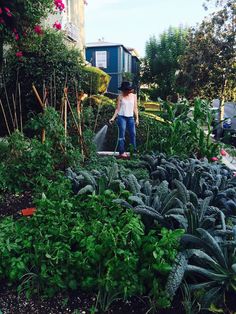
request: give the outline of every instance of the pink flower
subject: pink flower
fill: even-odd
[[[62,27],[60,23],[56,21],[53,25],[54,28],[58,30],[61,30]]]
[[[59,11],[63,11],[65,7],[64,2],[63,4],[62,0],[54,0],[54,3],[56,7]]]
[[[0,10],[0,14],[4,13],[3,12],[1,7]]]
[[[23,52],[21,51],[17,51],[15,55],[17,56],[15,57],[21,58],[23,56]]]
[[[3,18],[1,16],[0,18],[0,24],[5,24],[5,22]]]
[[[15,36],[15,40],[18,41],[19,39],[19,34],[16,33]]]
[[[35,33],[39,34],[37,35],[42,35],[43,33],[43,31],[40,25],[35,25],[34,28]]]
[[[4,7],[5,10],[7,15],[10,17],[12,16],[12,14],[9,8],[8,7]]]
[[[220,152],[220,153],[222,156],[226,156],[227,154],[227,153],[223,148]]]
[[[214,161],[218,161],[218,158],[216,157],[212,157],[211,160]]]

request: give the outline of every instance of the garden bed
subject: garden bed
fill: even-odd
[[[96,302],[96,295],[89,295],[82,292],[68,292],[60,293],[49,299],[41,299],[36,296],[28,299],[22,294],[19,295],[14,287],[8,287],[6,282],[0,282],[0,313],[5,314],[24,314],[29,313],[46,314],[65,314],[69,313],[80,314],[103,313],[118,314],[145,314],[151,309],[147,299],[138,297],[133,297],[126,301],[120,300],[115,301],[111,306],[108,311],[102,312],[98,310],[93,312]],[[165,314],[183,314],[183,309],[179,299],[176,298],[174,307],[168,309],[164,309],[152,312],[152,313]]]

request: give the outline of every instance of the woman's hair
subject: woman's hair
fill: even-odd
[[[131,93],[133,93],[133,89],[131,90],[123,90],[122,93],[123,95],[127,95]]]

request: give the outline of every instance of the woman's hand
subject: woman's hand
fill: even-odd
[[[109,120],[110,125],[111,124],[115,122],[113,121],[116,119],[112,118]]]
[[[139,125],[139,119],[136,119],[135,123],[138,128]]]

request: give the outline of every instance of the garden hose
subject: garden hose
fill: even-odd
[[[119,128],[117,123],[116,121],[117,133],[117,139],[115,148],[114,152],[114,156],[118,147],[119,139]]]
[[[113,154],[114,156],[116,152],[118,147],[119,139],[119,128],[117,122],[115,122],[117,129],[117,139],[115,147]],[[108,125],[109,126],[113,126],[113,123],[110,122]]]

